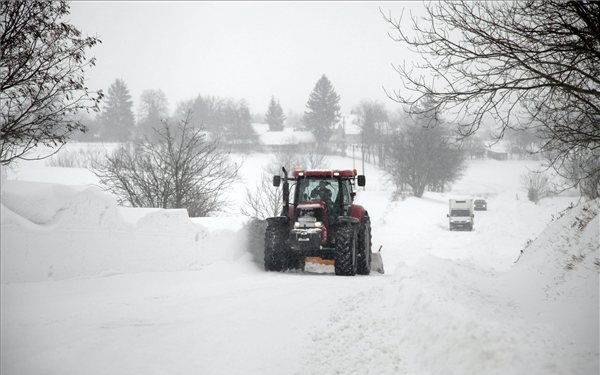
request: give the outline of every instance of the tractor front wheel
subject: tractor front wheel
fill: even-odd
[[[269,223],[266,229],[265,233],[264,266],[266,271],[283,271],[287,269],[288,265],[287,242],[289,229],[287,223],[281,222],[275,222],[273,223]]]
[[[362,219],[358,236],[357,263],[357,273],[361,275],[369,275],[371,268],[371,249],[372,245],[371,230],[369,215],[365,213]]]
[[[356,259],[357,247],[357,234],[355,228],[350,224],[339,226],[336,238],[334,251],[335,263],[334,267],[336,275],[347,276],[354,276],[357,271],[357,263]]]

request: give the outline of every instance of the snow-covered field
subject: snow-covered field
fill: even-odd
[[[337,278],[327,266],[309,268],[306,272],[266,273],[246,249],[245,217],[238,215],[247,188],[255,188],[260,169],[270,160],[269,154],[234,156],[244,163],[241,179],[229,192],[232,204],[219,217],[188,219],[184,210],[118,208],[113,197],[97,188],[95,176],[85,169],[47,167],[44,162],[29,162],[7,171],[2,184],[2,308],[2,374],[410,374],[599,374],[599,233],[598,202],[583,203],[574,193],[543,199],[537,206],[527,200],[518,177],[536,163],[528,161],[471,160],[464,177],[447,193],[426,193],[423,199],[409,197],[392,202],[392,188],[383,172],[367,164],[367,188],[358,192],[357,200],[369,210],[373,225],[373,247],[381,248],[387,274]],[[476,212],[474,232],[449,232],[446,215],[449,197],[485,196],[490,210]],[[329,167],[353,168],[352,158],[328,157]]]

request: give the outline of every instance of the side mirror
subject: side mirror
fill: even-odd
[[[274,175],[273,178],[273,186],[275,187],[279,187],[281,182],[281,177],[278,175]]]
[[[364,187],[366,183],[366,179],[364,175],[359,175],[358,174],[357,179],[358,186],[363,187]]]
[[[449,219],[450,215],[449,214],[446,215]]]

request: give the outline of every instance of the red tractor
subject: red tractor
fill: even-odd
[[[371,263],[373,255],[378,258],[377,262],[381,263],[380,255],[371,253],[371,228],[368,212],[361,206],[353,203],[355,195],[355,183],[359,186],[365,186],[365,176],[356,174],[356,170],[294,170],[290,178],[286,170],[282,168],[283,176],[276,175],[273,179],[273,185],[278,188],[282,183],[284,207],[280,216],[268,218],[265,236],[265,246],[264,263],[266,271],[283,271],[289,269],[304,269],[306,257],[316,257],[326,260],[334,260],[335,275],[353,276],[356,274],[367,275],[371,272]],[[290,189],[294,190],[290,201]]]

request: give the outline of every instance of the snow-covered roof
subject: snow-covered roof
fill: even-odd
[[[495,143],[491,141],[490,142],[486,142],[486,146],[487,150],[498,153],[507,153],[510,149],[508,142],[504,140],[501,140]]]
[[[299,131],[289,128],[285,128],[281,131],[270,131],[268,125],[269,124],[257,123],[252,123],[252,126],[258,136],[260,144],[268,146],[275,145],[288,145],[314,143],[315,142],[314,135],[309,131]]]

